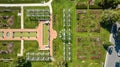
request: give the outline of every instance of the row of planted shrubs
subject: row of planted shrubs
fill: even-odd
[[[88,5],[86,4],[84,4],[80,2],[78,2],[76,6],[76,9],[87,9],[88,7]],[[89,9],[102,9],[102,7],[101,7],[96,4],[94,5],[89,5]]]

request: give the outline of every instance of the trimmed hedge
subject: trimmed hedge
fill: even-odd
[[[79,1],[76,6],[76,9],[87,9],[87,5],[85,4],[81,4]]]
[[[87,9],[88,7],[86,4],[81,4],[83,3],[78,2],[76,6],[76,9]],[[89,10],[90,9],[101,9],[103,8],[97,5],[89,5]]]
[[[97,5],[90,5],[90,7],[88,8],[93,9],[101,9],[103,8]]]

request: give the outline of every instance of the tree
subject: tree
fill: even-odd
[[[120,2],[120,0],[101,0],[98,5],[105,9],[110,8],[116,8],[116,7]]]
[[[108,47],[112,45],[112,43],[110,42],[106,42],[102,44],[104,45],[103,46],[105,50],[108,50]]]
[[[119,16],[119,14],[117,12],[113,11],[106,10],[102,15],[101,18],[101,23],[106,24],[104,25],[109,25],[115,23],[117,20],[118,22]]]
[[[21,57],[19,57],[16,62],[17,66],[16,64],[16,67],[31,67],[31,62],[27,61],[26,60],[25,58]]]

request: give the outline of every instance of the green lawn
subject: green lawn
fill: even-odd
[[[53,24],[53,28],[58,31],[56,32],[59,34],[59,33],[63,28],[63,9],[69,9],[70,7],[72,16],[71,19],[72,17],[71,21],[72,19],[72,62],[68,62],[68,67],[89,67],[87,66],[94,67],[101,67],[103,61],[103,63],[104,63],[106,52],[104,48],[103,43],[105,43],[109,41],[109,33],[110,35],[109,31],[101,27],[100,32],[101,33],[93,32],[86,32],[80,33],[82,32],[77,32],[76,29],[78,24],[77,23],[77,16],[75,6],[75,4],[78,2],[74,1],[75,2],[68,0],[62,0],[58,1],[53,1],[53,5],[52,3],[53,9],[53,19],[54,17],[53,22],[54,20]],[[81,47],[83,46],[79,46],[78,48],[77,43],[77,41],[76,41],[78,37],[84,37],[82,38],[87,37],[89,39],[91,37],[97,37],[95,36],[100,37],[101,41],[102,39],[102,44],[99,49],[102,49],[100,50],[102,54],[102,58],[101,58],[98,60],[93,60],[89,59],[85,60],[82,61],[82,60],[77,59],[77,51],[78,49],[81,50],[85,49]],[[54,39],[53,45],[55,46],[53,47],[54,53],[54,57],[58,60],[60,61],[61,58],[61,61],[63,61],[62,59],[64,58],[63,53],[63,44],[60,38],[59,39],[59,35],[55,41]],[[92,28],[96,28],[98,26],[95,24],[98,24],[100,20],[101,19],[95,19],[97,17],[93,14],[90,14],[90,10],[89,9],[85,9],[88,13],[85,15],[82,16],[86,16],[88,17],[86,19],[82,19],[80,20],[84,26],[85,25],[86,25],[86,29],[90,29],[90,25],[89,27],[90,24],[93,25],[90,23],[85,22],[87,21],[90,22],[92,21],[94,27]],[[90,51],[97,49],[98,48],[92,47],[92,43],[91,45],[92,42],[88,42],[87,44],[90,48],[91,46]],[[85,51],[88,52],[88,55],[85,55],[89,58],[91,54],[89,54],[90,52],[86,49]],[[89,19],[88,18],[89,17],[91,17],[91,15],[95,17],[95,18]],[[85,40],[82,42],[84,43],[87,41]],[[59,8],[59,9],[56,8],[60,7]],[[99,10],[102,11],[104,10]],[[58,44],[57,46],[55,45]],[[101,15],[100,13],[99,15]]]
[[[22,37],[20,36],[25,37],[36,37],[37,35],[37,33],[35,32],[29,32],[31,33],[25,32],[20,33],[22,32],[15,32],[14,35],[14,37]]]
[[[63,28],[64,30],[63,23],[63,9],[67,9],[65,10],[71,9],[71,19],[72,25],[71,23],[72,27],[75,23],[75,15],[74,17],[75,13],[75,2],[74,1],[66,0],[62,0],[58,1],[54,0],[52,4],[53,10],[53,19],[54,17],[53,22],[54,20],[53,24],[53,28],[57,31],[58,37],[57,35],[57,39],[54,40],[53,45],[53,53],[55,54],[53,54],[56,60],[58,61],[56,65],[56,62],[54,62],[56,66],[57,64],[59,67],[59,63],[62,61],[64,61],[64,54],[63,56],[64,52],[63,54],[64,49],[63,51],[64,46],[62,41],[59,37],[59,33]],[[76,52],[72,51],[72,54],[75,55],[74,53]],[[72,31],[72,35],[74,32],[76,31]],[[75,47],[72,47],[73,50]],[[73,55],[72,58],[73,59],[74,59]],[[70,67],[74,67],[76,66],[72,66]],[[59,10],[58,8],[59,6]],[[73,34],[72,36],[74,36]],[[74,45],[73,43],[72,45]],[[73,30],[73,27],[72,28]]]
[[[90,24],[92,25],[92,23],[90,23],[88,24],[87,20],[88,21],[93,22],[94,27],[92,28],[96,28],[97,27],[97,23],[101,20],[99,19],[95,19],[96,18],[94,14],[90,14],[90,10],[89,9],[85,9],[88,13],[84,15],[83,13],[81,16],[85,16],[86,18],[83,20],[77,21],[76,6],[77,1],[76,3],[76,1],[64,0],[53,0],[52,4],[53,10],[53,27],[57,32],[59,36],[59,32],[63,29],[64,29],[63,24],[63,9],[71,9],[71,20],[72,22],[71,26],[72,24],[71,30],[72,28],[72,61],[70,62],[66,62],[68,63],[67,67],[101,67],[103,61],[104,64],[105,56],[106,53],[103,45],[103,43],[105,43],[109,41],[109,36],[110,32],[108,30],[101,27],[99,34],[98,32],[92,32],[86,31],[88,32],[81,32],[83,33],[76,31],[77,25],[79,25],[80,24],[76,24],[79,22],[83,24],[87,24],[85,27],[87,30],[91,28],[92,27],[88,26]],[[57,37],[53,42],[53,53],[55,61],[51,62],[32,62],[32,67],[36,67],[40,66],[45,67],[56,67],[60,66],[61,62],[64,61],[64,57],[63,52],[64,46],[62,41],[59,37],[58,35]],[[27,52],[38,52],[38,45],[37,41],[25,41],[24,46],[24,55]],[[25,7],[25,8],[24,12],[25,11],[24,15],[25,19],[25,28],[36,28],[38,24],[39,23],[35,21],[34,23],[33,21],[31,22],[28,18],[27,16],[26,18],[26,9],[30,9],[31,7]],[[101,42],[100,46],[98,46],[98,42],[96,45],[96,42],[91,42],[90,39],[92,37],[96,37],[100,38]],[[103,53],[102,54],[101,58],[97,59],[91,59],[91,56],[95,56],[98,55],[99,52]],[[77,57],[77,55],[80,56],[84,56],[82,55],[86,56],[86,59],[82,59],[82,60]],[[77,42],[77,38],[79,37],[79,38],[83,38],[82,42]],[[91,19],[92,18],[88,19],[90,17],[91,17],[91,15],[95,17]],[[76,51],[79,51],[79,54],[77,54],[78,52]],[[32,7],[33,10],[35,8],[33,7]],[[82,1],[84,0],[79,0]],[[95,53],[93,52],[96,51]],[[102,9],[101,11],[103,11]],[[94,19],[94,22],[93,20]],[[80,27],[81,29],[81,26]]]
[[[0,54],[0,58],[11,58],[16,59],[17,57],[17,55],[20,51],[20,45],[21,45],[20,41],[4,41],[0,41],[0,50],[7,50],[7,46],[12,42],[13,42],[14,46],[13,47],[13,52],[8,54]],[[8,44],[5,46],[1,45],[4,43]]]
[[[15,66],[14,62],[6,62],[8,63],[4,62],[0,62],[0,67],[15,67]]]
[[[46,2],[50,1],[48,0],[33,0],[35,1],[31,0],[0,0],[0,3],[11,3],[9,4],[14,3],[40,3],[45,1]]]
[[[0,59],[3,58],[9,58],[13,59],[13,61],[7,62],[1,62],[0,60],[0,67],[15,67],[15,62],[17,58],[17,54],[20,53],[20,49],[21,45],[20,47],[21,43],[20,41],[0,41],[0,50],[7,50],[7,46],[12,42],[14,43],[13,50],[13,52],[8,54],[0,54]],[[2,45],[2,43],[6,43],[8,45],[4,46]]]
[[[24,56],[25,56],[27,52],[36,52],[34,53],[41,52],[41,53],[44,52],[50,52],[46,50],[41,51],[39,50],[39,46],[37,41],[24,41]],[[31,67],[40,67],[38,66],[47,67],[54,67],[56,66],[52,63],[54,62],[31,62]],[[43,56],[44,56],[44,55],[43,54]],[[46,54],[46,56],[47,56],[47,55]]]
[[[2,32],[0,32],[0,37],[3,37],[4,33]]]
[[[24,53],[31,52],[38,52],[39,51],[38,48],[39,50],[39,45],[37,41],[36,40],[34,41],[24,41]]]
[[[11,7],[13,8],[9,7],[11,8],[7,7],[0,7],[0,11],[1,9],[0,14],[1,18],[0,19],[0,28],[9,28],[16,29],[20,28],[20,16],[18,16],[18,15],[20,8],[21,7]],[[11,16],[13,19],[13,25],[9,25],[11,24],[7,21],[10,19]],[[9,17],[5,19],[4,17]],[[7,26],[4,26],[5,25]]]
[[[12,57],[14,60],[11,62],[0,62],[0,67],[15,67],[15,62],[17,59],[17,53],[20,53],[20,43],[21,45],[20,41],[0,41],[0,45],[4,42],[9,43],[10,42],[14,42],[14,49],[16,53],[15,55],[14,53],[11,55],[7,55],[7,57]],[[38,42],[36,41],[24,41],[24,57],[26,57],[26,53],[29,52],[36,52],[34,53],[38,52],[42,52],[41,53],[44,51],[41,51],[37,48],[39,48]],[[47,67],[50,66],[48,67],[53,67],[54,66],[52,62],[31,62],[31,67],[39,67],[37,66]],[[0,55],[0,59],[2,56],[4,55]],[[44,52],[48,52],[49,51],[45,51]],[[6,57],[5,55],[4,57]],[[19,50],[19,51],[18,52],[18,50]]]
[[[48,32],[49,28],[49,25],[44,24],[43,27],[43,45],[48,45],[49,41],[48,39],[49,37],[49,30]]]

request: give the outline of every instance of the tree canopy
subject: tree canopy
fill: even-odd
[[[117,20],[118,22],[119,17],[119,13],[118,13],[115,11],[106,10],[102,15],[101,18],[101,23],[104,23],[106,25],[112,24],[116,22]]]
[[[102,0],[99,2],[99,6],[100,6],[105,9],[110,8],[116,8],[116,7],[120,2],[120,0]]]
[[[27,61],[26,60],[25,58],[21,57],[17,59],[16,64],[17,64],[16,67],[31,67],[31,62]]]

